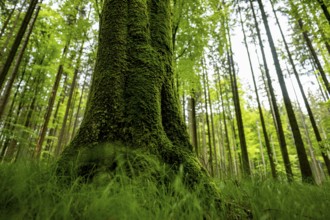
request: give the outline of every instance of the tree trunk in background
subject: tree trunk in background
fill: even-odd
[[[325,16],[328,21],[329,25],[330,23],[330,15],[326,5],[323,0],[317,0],[320,5]]]
[[[7,18],[3,24],[3,25],[0,31],[0,40],[1,38],[5,32],[6,29],[8,24],[11,19],[14,12],[15,12],[18,0],[16,0],[15,3],[14,7],[9,14]],[[0,52],[1,54],[1,50]]]
[[[223,114],[222,120],[224,127],[224,133],[225,139],[224,141],[225,149],[227,149],[228,153],[228,159],[229,167],[229,171],[231,175],[235,172],[236,169],[234,164],[233,161],[231,148],[229,138],[228,127],[227,125],[226,114],[227,116],[226,112],[223,99],[223,95],[221,83],[221,78],[219,68],[216,68],[216,71],[218,79],[218,87],[219,95],[219,100],[221,104],[222,109],[222,116]],[[220,106],[219,108],[219,113],[220,111]]]
[[[34,11],[38,2],[38,0],[31,0],[31,2],[24,18],[15,39],[4,65],[0,71],[0,88],[2,88],[11,65],[13,61],[19,46],[23,38],[24,34],[31,19]]]
[[[18,72],[24,53],[29,41],[30,37],[31,34],[34,27],[35,22],[38,16],[40,10],[40,6],[38,6],[34,15],[28,28],[26,37],[24,39],[22,47],[21,47],[17,58],[15,64],[14,68],[10,77],[4,89],[3,95],[1,96],[0,105],[0,119],[2,118],[5,108],[7,104],[14,81],[16,78],[18,74]]]
[[[310,39],[307,32],[303,22],[299,15],[297,7],[292,1],[293,0],[289,0],[289,2],[295,18],[296,19],[300,29],[301,29],[303,37],[309,50],[316,65],[316,67],[323,81],[323,82],[328,94],[330,94],[330,85],[325,72],[318,57],[311,40]]]
[[[198,157],[199,154],[198,148],[197,133],[197,128],[196,111],[196,104],[195,93],[192,91],[191,97],[188,99],[189,113],[189,126],[191,141],[195,152]]]
[[[54,141],[54,140],[57,136],[58,128],[60,124],[58,115],[61,104],[63,104],[65,99],[67,87],[67,82],[68,76],[66,73],[64,76],[63,82],[63,86],[61,92],[59,96],[59,99],[56,105],[52,121],[52,124],[56,126],[51,128],[50,128],[48,133],[48,137],[46,145],[45,150],[49,151],[49,153],[56,150],[53,149]]]
[[[209,82],[209,78],[207,74],[206,75],[206,85],[207,99],[210,110],[210,119],[212,131],[211,133],[212,135],[213,150],[215,166],[215,176],[217,176],[219,175],[218,156],[216,145],[215,132],[214,122],[213,115],[212,103],[210,93]],[[206,72],[205,69],[204,71]]]
[[[311,169],[306,152],[299,128],[294,111],[293,110],[292,105],[285,83],[283,74],[281,69],[273,39],[271,33],[268,23],[267,17],[261,0],[258,0],[259,7],[261,12],[263,21],[266,31],[274,62],[276,71],[284,101],[288,117],[293,135],[295,141],[295,145],[297,150],[300,167],[301,172],[302,176],[302,181],[309,182],[313,181],[313,177]]]
[[[210,122],[209,122],[208,103],[206,80],[206,74],[204,68],[204,64],[202,60],[202,70],[203,86],[204,94],[205,102],[204,100],[205,108],[205,113],[207,129],[208,142],[209,150],[209,165],[212,177],[213,176],[215,175],[214,171],[213,158],[214,155],[212,147],[211,134]]]
[[[53,109],[54,104],[59,85],[63,72],[63,68],[64,63],[60,63],[53,86],[49,99],[47,109],[42,127],[39,136],[35,149],[34,156],[35,158],[39,158],[41,153],[42,147],[46,134],[48,127],[48,126]],[[65,46],[62,53],[62,62],[65,60],[69,45],[69,41]]]
[[[311,122],[314,133],[320,148],[322,156],[326,166],[329,176],[330,174],[330,161],[325,151],[324,144],[315,120],[314,115],[309,104],[308,100],[306,95],[302,84],[297,70],[295,65],[290,51],[286,40],[280,24],[278,20],[276,12],[272,3],[273,14],[274,13],[276,20],[277,24],[279,27],[282,38],[283,41],[288,55],[289,61],[292,67],[295,76],[297,80],[298,85],[303,98],[304,103]]]
[[[76,133],[76,131],[78,127],[78,123],[79,123],[78,121],[80,116],[80,112],[82,108],[82,101],[85,94],[86,86],[87,88],[87,74],[86,74],[83,84],[83,86],[81,90],[81,94],[80,96],[78,105],[76,115],[74,122],[73,129],[70,141],[71,141]]]
[[[230,146],[232,150],[233,154],[233,162],[235,174],[238,177],[243,171],[239,168],[243,166],[242,165],[241,157],[237,152],[237,145],[236,140],[237,142],[237,137],[236,133],[235,124],[232,115],[231,115],[229,98],[228,93],[229,95],[229,90],[224,92],[226,100],[226,106],[227,108],[225,110],[227,118],[229,122],[231,133],[232,144]],[[237,155],[239,159],[238,161],[237,159]],[[224,79],[227,80],[228,82],[228,79]],[[228,131],[229,133],[229,128]]]
[[[311,159],[312,163],[312,166],[311,166],[314,176],[314,178],[317,184],[321,184],[322,183],[322,179],[320,174],[320,170],[315,156],[312,142],[310,138],[310,136],[308,128],[306,124],[305,115],[302,111],[302,109],[298,100],[298,97],[295,88],[294,83],[293,85],[291,74],[290,76],[291,86],[292,86],[296,100],[295,100],[298,105],[298,109],[301,119],[302,124],[305,132],[307,142],[309,147],[308,149],[309,155]],[[289,71],[288,67],[287,70]]]
[[[0,51],[0,55],[3,56],[5,54],[5,50],[6,48],[9,44],[10,40],[11,40],[16,27],[19,21],[19,19],[25,4],[27,0],[24,0],[23,4],[21,6],[18,10],[19,11],[11,28],[10,29],[9,33],[7,34],[5,42],[1,47]],[[7,49],[9,49],[8,47]]]
[[[67,122],[71,105],[73,96],[75,89],[78,76],[78,74],[80,67],[81,59],[85,41],[83,40],[81,47],[78,53],[78,58],[75,69],[72,81],[69,92],[67,104],[63,120],[58,140],[57,146],[55,150],[55,156],[58,156],[61,152],[62,151],[64,135],[67,131]]]
[[[274,115],[274,122],[276,129],[282,155],[288,181],[291,182],[293,179],[293,175],[292,171],[286,143],[285,136],[283,128],[277,103],[276,98],[272,84],[272,79],[271,79],[267,63],[266,57],[259,27],[254,8],[252,1],[253,0],[250,0],[250,6],[252,10],[255,25],[257,33],[260,49],[261,52],[264,65],[265,73],[267,80],[268,91],[270,96],[270,102],[269,102],[272,108]]]
[[[250,176],[251,172],[248,154],[245,135],[243,122],[242,117],[239,94],[235,68],[235,64],[233,58],[230,30],[228,26],[228,21],[227,24],[227,28],[226,26],[227,31],[228,43],[227,41],[228,47],[227,45],[228,54],[229,72],[231,84],[232,88],[233,98],[235,109],[236,118],[238,130],[239,135],[240,145],[242,156],[242,170],[244,174],[245,175]]]
[[[245,31],[243,24],[240,7],[239,9],[239,13],[241,25],[243,33],[245,46],[247,51],[249,62],[252,76],[254,88],[256,96],[260,120],[264,138],[265,143],[269,160],[270,165],[273,178],[276,179],[277,177],[277,173],[275,165],[271,148],[267,130],[263,113],[261,106],[260,98],[259,97],[257,85],[253,68],[249,49]],[[258,135],[260,135],[259,129],[258,131]],[[264,157],[263,159],[263,164],[264,162]],[[262,144],[259,146],[262,147]]]

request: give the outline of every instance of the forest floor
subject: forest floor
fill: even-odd
[[[191,192],[185,188],[179,174],[170,187],[161,187],[144,177],[132,179],[119,174],[110,179],[106,176],[101,177],[92,183],[84,184],[77,180],[69,185],[60,183],[53,168],[48,165],[27,163],[25,164],[17,163],[15,164],[0,164],[0,219],[84,219],[168,219],[228,219],[228,216],[239,219],[239,213],[233,213],[227,208],[220,212],[211,205],[206,212],[200,202],[207,199],[207,195],[201,195],[196,192]],[[291,184],[279,181],[276,182],[270,179],[234,180],[227,179],[225,180],[215,179],[221,192],[223,204],[232,204],[251,211],[254,219],[329,219],[330,213],[330,182],[328,181],[319,186],[305,184],[296,182]]]

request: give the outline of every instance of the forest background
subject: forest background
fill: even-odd
[[[246,174],[256,179],[275,179],[285,182],[311,182],[321,185],[326,182],[330,173],[329,153],[330,149],[329,134],[330,129],[329,102],[330,88],[329,84],[330,28],[329,2],[320,0],[249,1],[173,0],[172,5],[172,19],[176,94],[180,97],[181,114],[189,132],[194,151],[211,176],[216,178],[242,180]],[[54,162],[75,135],[83,118],[90,87],[96,54],[98,38],[98,23],[102,8],[102,1],[69,0],[65,1],[1,0],[0,5],[0,85],[1,89],[0,110],[1,129],[0,142],[0,158],[3,164],[31,161],[39,161],[46,166]]]

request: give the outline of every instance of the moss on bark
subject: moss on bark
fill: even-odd
[[[173,82],[171,26],[171,15],[170,0],[105,0],[100,26],[99,47],[93,78],[91,91],[84,120],[75,138],[62,154],[59,165],[61,170],[66,173],[71,168],[70,164],[76,163],[74,172],[80,176],[91,177],[103,172],[116,171],[118,167],[129,167],[129,173],[147,173],[148,169],[153,169],[155,158],[175,175],[182,165],[184,173],[184,179],[188,186],[192,188],[203,183],[206,191],[214,198],[219,198],[219,193],[207,173],[193,153],[185,126],[181,118]],[[170,173],[167,178],[174,177]],[[151,175],[158,176],[153,171]]]

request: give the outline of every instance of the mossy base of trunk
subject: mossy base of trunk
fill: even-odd
[[[159,184],[169,185],[180,173],[182,180],[188,189],[195,190],[202,186],[204,193],[206,193],[220,204],[220,192],[209,176],[206,171],[199,162],[193,153],[187,150],[173,147],[163,150],[157,154],[145,148],[135,148],[124,146],[119,143],[105,143],[96,145],[82,146],[78,150],[69,146],[62,155],[58,163],[58,167],[59,175],[66,180],[71,181],[80,178],[83,182],[92,183],[101,179],[105,176],[110,177],[120,174],[128,176],[132,178],[139,177],[144,177]]]
[[[78,151],[77,148],[68,147],[62,155],[58,163],[58,173],[63,179],[69,183],[79,179],[82,184],[87,183],[105,185],[109,183],[111,179],[119,175],[123,175],[130,178],[142,178],[146,180],[151,181],[159,185],[159,188],[166,189],[170,192],[173,185],[178,180],[182,182],[186,188],[192,192],[197,192],[202,198],[200,202],[206,213],[212,209],[216,209],[220,212],[225,212],[229,219],[251,219],[251,213],[245,209],[236,205],[221,201],[221,196],[220,191],[212,179],[200,163],[195,155],[188,150],[174,147],[163,147],[161,151],[156,152],[152,152],[147,148],[134,148],[125,146],[119,143],[104,143],[100,144],[87,146],[81,146]],[[209,217],[205,216],[206,220]]]

